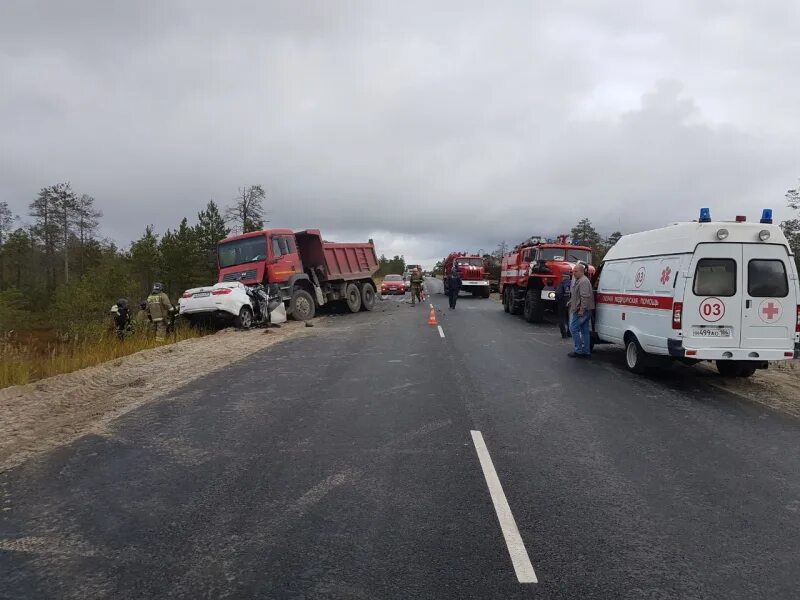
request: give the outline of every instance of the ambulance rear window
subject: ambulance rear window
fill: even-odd
[[[705,258],[698,261],[694,279],[693,290],[695,296],[712,296],[727,297],[736,295],[736,262],[732,259],[723,259]]]
[[[784,297],[788,296],[788,281],[784,262],[780,260],[752,259],[748,265],[748,292],[750,296],[757,297]]]

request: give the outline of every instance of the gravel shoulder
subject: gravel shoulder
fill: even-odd
[[[314,331],[297,322],[289,321],[278,328],[237,331],[229,329],[210,335],[139,352],[122,358],[78,371],[48,378],[30,384],[0,389],[0,472],[10,469],[32,456],[70,442],[88,433],[101,433],[109,422],[141,405],[170,393],[193,380],[225,367],[255,352],[292,337]]]

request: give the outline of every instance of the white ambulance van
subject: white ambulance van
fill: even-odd
[[[712,222],[709,209],[702,209],[700,220],[624,236],[609,250],[599,270],[596,285],[595,339],[625,346],[627,368],[635,372],[643,372],[654,356],[670,357],[688,362],[715,361],[719,372],[726,376],[749,377],[758,368],[767,368],[769,361],[789,360],[800,354],[800,295],[796,265],[787,241],[780,228],[772,223],[772,211],[766,208],[759,223],[748,223],[744,217],[737,217],[735,222]]]

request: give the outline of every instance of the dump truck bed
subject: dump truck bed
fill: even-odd
[[[372,277],[378,270],[378,261],[374,246],[371,242],[363,243],[336,243],[324,241],[321,236],[320,231],[311,229],[295,233],[299,252],[303,263],[307,268],[313,266],[322,266],[327,281],[338,280],[349,281],[363,279]]]

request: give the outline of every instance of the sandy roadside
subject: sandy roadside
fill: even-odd
[[[226,330],[201,338],[191,339],[158,348],[146,350],[112,361],[71,373],[51,377],[26,385],[0,389],[0,472],[16,466],[31,456],[70,442],[90,432],[101,432],[110,421],[139,406],[171,392],[195,379],[222,368],[255,352],[291,337],[315,331],[300,323],[289,321],[278,329],[242,331]]]

